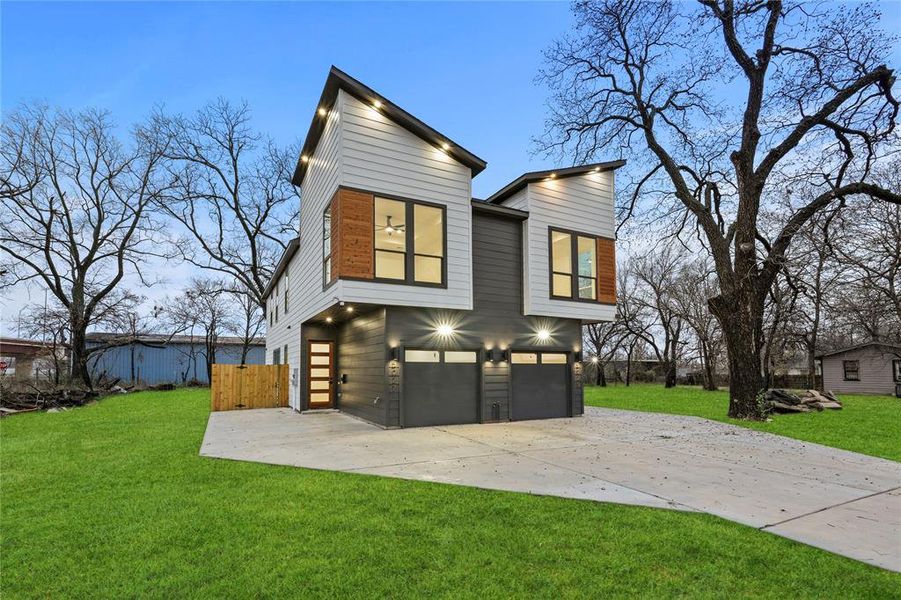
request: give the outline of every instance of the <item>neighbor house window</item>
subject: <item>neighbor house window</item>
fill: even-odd
[[[277,348],[273,350],[273,357],[272,364],[280,364],[280,349]]]
[[[374,230],[375,278],[413,284],[444,285],[445,257],[445,208],[422,203],[375,197]]]
[[[598,280],[597,237],[589,235],[550,229],[551,296],[559,298],[598,301]]]
[[[859,372],[859,360],[847,360],[843,361],[843,365],[844,381],[860,381]]]
[[[893,378],[895,382],[901,382],[901,360],[893,360]]]
[[[288,364],[288,347],[286,343],[284,346],[282,359],[283,359],[284,364]]]
[[[323,217],[322,244],[322,259],[323,279],[325,286],[331,282],[331,208],[329,206],[325,211]]]

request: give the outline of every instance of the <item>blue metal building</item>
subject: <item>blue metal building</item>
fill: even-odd
[[[202,339],[195,336],[178,336],[144,335],[135,342],[106,349],[92,356],[89,365],[94,378],[120,379],[124,382],[151,385],[166,383],[181,384],[191,382],[209,384],[206,369],[205,347]],[[221,364],[239,364],[241,360],[242,345],[239,338],[220,337],[217,345],[215,362]],[[246,364],[265,364],[265,340],[256,338],[248,349]],[[88,335],[87,347],[94,347],[122,335],[96,333]]]

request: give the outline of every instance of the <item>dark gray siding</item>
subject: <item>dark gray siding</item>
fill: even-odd
[[[337,387],[339,394],[337,405],[342,411],[381,425],[389,424],[387,419],[386,382],[387,346],[385,336],[385,308],[380,308],[373,312],[362,315],[339,325],[336,345],[337,361],[336,373],[338,380],[343,375],[347,375],[347,383],[340,383]]]
[[[553,350],[571,352],[581,347],[581,324],[578,320],[543,317],[525,317],[522,313],[522,221],[474,211],[473,216],[473,312],[388,306],[386,324],[387,341],[408,348],[431,348],[480,350],[500,347],[518,350]],[[481,421],[509,420],[511,383],[509,363],[494,364],[483,360]],[[582,388],[576,381],[577,364],[570,385],[573,414],[582,414]],[[399,394],[389,396],[388,425],[399,425]],[[436,327],[444,323],[452,325],[456,333],[451,339],[441,339],[435,336]],[[551,331],[551,340],[541,342],[535,335],[541,328]]]

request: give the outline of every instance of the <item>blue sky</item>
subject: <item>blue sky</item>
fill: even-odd
[[[253,111],[255,127],[285,144],[305,136],[330,65],[335,64],[489,162],[488,168],[473,181],[473,195],[485,197],[525,171],[555,166],[531,155],[531,138],[542,131],[546,92],[533,83],[542,61],[541,51],[573,24],[567,3],[130,3],[14,3],[0,2],[0,104],[4,111],[34,99],[73,110],[90,106],[109,109],[123,129],[144,118],[160,102],[172,111],[192,111],[217,96],[247,100]],[[19,312],[29,302],[44,302],[43,290],[21,286],[0,302],[0,335],[16,335]],[[167,283],[140,291],[152,300],[174,292],[194,273],[187,265],[150,267],[167,275]]]
[[[218,96],[249,101],[256,127],[286,144],[305,135],[330,64],[337,65],[489,162],[488,169],[473,181],[475,196],[486,196],[523,172],[552,165],[531,154],[531,137],[542,132],[545,94],[533,81],[542,61],[541,51],[571,26],[571,14],[566,3],[340,3],[12,3],[2,3],[2,101],[5,110],[22,101],[38,99],[66,107],[96,106],[109,109],[124,126],[142,118],[159,102],[174,110],[189,111]]]
[[[473,181],[473,195],[485,197],[525,171],[557,166],[532,153],[531,138],[543,131],[546,91],[534,83],[544,49],[573,25],[568,3],[528,3],[216,3],[134,2],[48,3],[0,2],[0,106],[5,111],[24,101],[38,100],[66,108],[100,107],[110,110],[123,128],[143,119],[157,103],[173,111],[191,111],[217,96],[248,101],[254,113],[254,125],[283,144],[298,140],[306,133],[330,65],[337,65],[487,161],[489,167]],[[14,334],[17,315],[24,302],[43,300],[43,291],[20,289],[0,304],[0,334]],[[186,266],[166,268],[170,284],[146,292],[152,299],[176,288],[191,272]],[[886,31],[901,31],[901,4],[894,1],[882,3]],[[901,62],[901,46],[896,46],[889,61],[896,66]]]

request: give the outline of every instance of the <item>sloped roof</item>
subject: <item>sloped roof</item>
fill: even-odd
[[[894,352],[901,352],[901,343],[891,342],[868,342],[835,350],[828,352],[817,354],[815,358],[821,358],[845,353],[873,346],[877,347],[886,348]]]
[[[276,267],[274,272],[267,285],[263,293],[263,299],[268,299],[274,285],[287,267],[291,259],[298,249],[299,247],[299,237],[295,237],[288,243]]]
[[[380,112],[402,127],[429,143],[444,150],[459,162],[470,168],[473,178],[484,169],[486,162],[395,104],[377,92],[332,65],[302,148],[301,156],[309,156],[313,154],[325,127],[325,119],[318,114],[319,107],[329,110],[336,100],[339,90],[343,90],[366,104],[373,105],[378,103]],[[304,163],[299,156],[292,181],[297,186],[301,185],[307,170],[308,163]]]
[[[187,343],[204,344],[204,336],[175,335],[147,333],[135,335],[135,342],[140,344],[163,345],[167,343],[176,344],[183,344]],[[100,343],[120,340],[125,341],[129,338],[129,334],[110,332],[94,332],[86,335],[86,341]],[[218,336],[217,345],[243,345],[243,339],[235,336]],[[250,342],[250,346],[262,346],[266,343],[264,338],[253,338]]]
[[[617,160],[576,166],[560,169],[552,169],[525,173],[488,198],[487,202],[496,204],[502,202],[530,183],[545,180],[552,177],[558,179],[580,175],[592,172],[598,172],[615,170],[625,165],[626,160]]]

